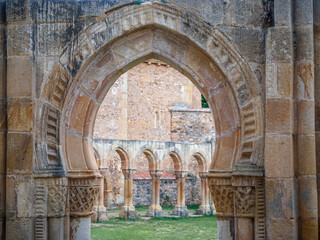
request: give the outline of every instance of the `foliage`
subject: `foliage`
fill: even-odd
[[[201,97],[201,102],[202,108],[209,108],[209,106],[206,100],[202,94]]]

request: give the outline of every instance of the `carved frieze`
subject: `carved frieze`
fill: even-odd
[[[66,183],[65,179],[55,179],[57,180],[52,180],[48,182],[48,217],[55,217],[64,216],[65,214],[66,205],[67,189]]]
[[[99,191],[99,187],[96,183],[95,178],[69,178],[69,188],[68,186],[69,193],[69,197],[70,215],[73,216],[84,216],[92,214],[94,204],[98,196]]]
[[[235,198],[235,207],[236,215],[241,216],[241,215],[250,216],[254,217],[255,213],[255,188],[251,186],[244,186],[242,187],[236,187],[234,192]]]

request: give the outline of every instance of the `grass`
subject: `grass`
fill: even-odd
[[[138,219],[134,220],[124,220],[117,218],[120,210],[116,209],[108,212],[109,220],[98,224],[93,224],[91,231],[91,236],[93,240],[152,240],[162,239],[167,240],[177,240],[181,239],[186,240],[193,240],[200,239],[202,240],[217,239],[217,222],[215,216],[210,216],[187,218],[165,217],[167,218],[154,218],[147,220],[141,217],[145,215],[148,207],[136,207],[136,211],[138,212]],[[164,212],[171,212],[174,207],[163,207]],[[196,212],[197,207],[196,206],[188,208],[191,213],[193,209]]]

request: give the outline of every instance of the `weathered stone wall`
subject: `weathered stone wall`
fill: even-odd
[[[186,124],[189,126],[181,131],[193,128],[193,130],[187,133],[188,137],[185,136],[180,139],[176,134],[174,141],[182,141],[199,142],[204,141],[206,136],[212,136],[213,128],[213,121],[210,113],[197,116],[194,112],[185,111],[183,118],[173,125],[173,115],[169,108],[177,105],[182,106],[186,109],[197,109],[201,108],[201,93],[197,88],[190,80],[173,68],[162,62],[155,60],[148,60],[148,61],[130,69],[117,80],[107,94],[99,109],[95,123],[95,131],[94,136],[98,138],[140,140],[172,141],[171,136],[172,131],[176,131],[176,124],[181,125]],[[180,113],[184,109],[180,106]]]
[[[178,141],[183,142],[185,141],[190,142],[203,142],[210,141],[213,139],[215,132],[213,125],[214,125],[210,109],[187,109],[179,107],[174,107],[170,109],[171,115],[171,129],[170,127],[171,135],[171,141]]]

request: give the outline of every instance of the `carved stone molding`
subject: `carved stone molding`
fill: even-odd
[[[63,179],[59,178],[61,179],[49,180],[48,183],[48,217],[60,217],[65,215],[66,206],[67,192],[67,183],[66,179]]]
[[[68,186],[69,194],[69,198],[70,216],[77,217],[90,215],[94,212],[93,211],[94,204],[98,196],[99,191],[99,187],[96,183],[96,182],[95,178],[90,178],[86,177],[88,178],[69,178],[69,188]]]
[[[255,215],[255,188],[251,186],[244,186],[242,187],[236,187],[234,192],[235,198],[235,211],[237,216],[249,216],[254,217]]]

